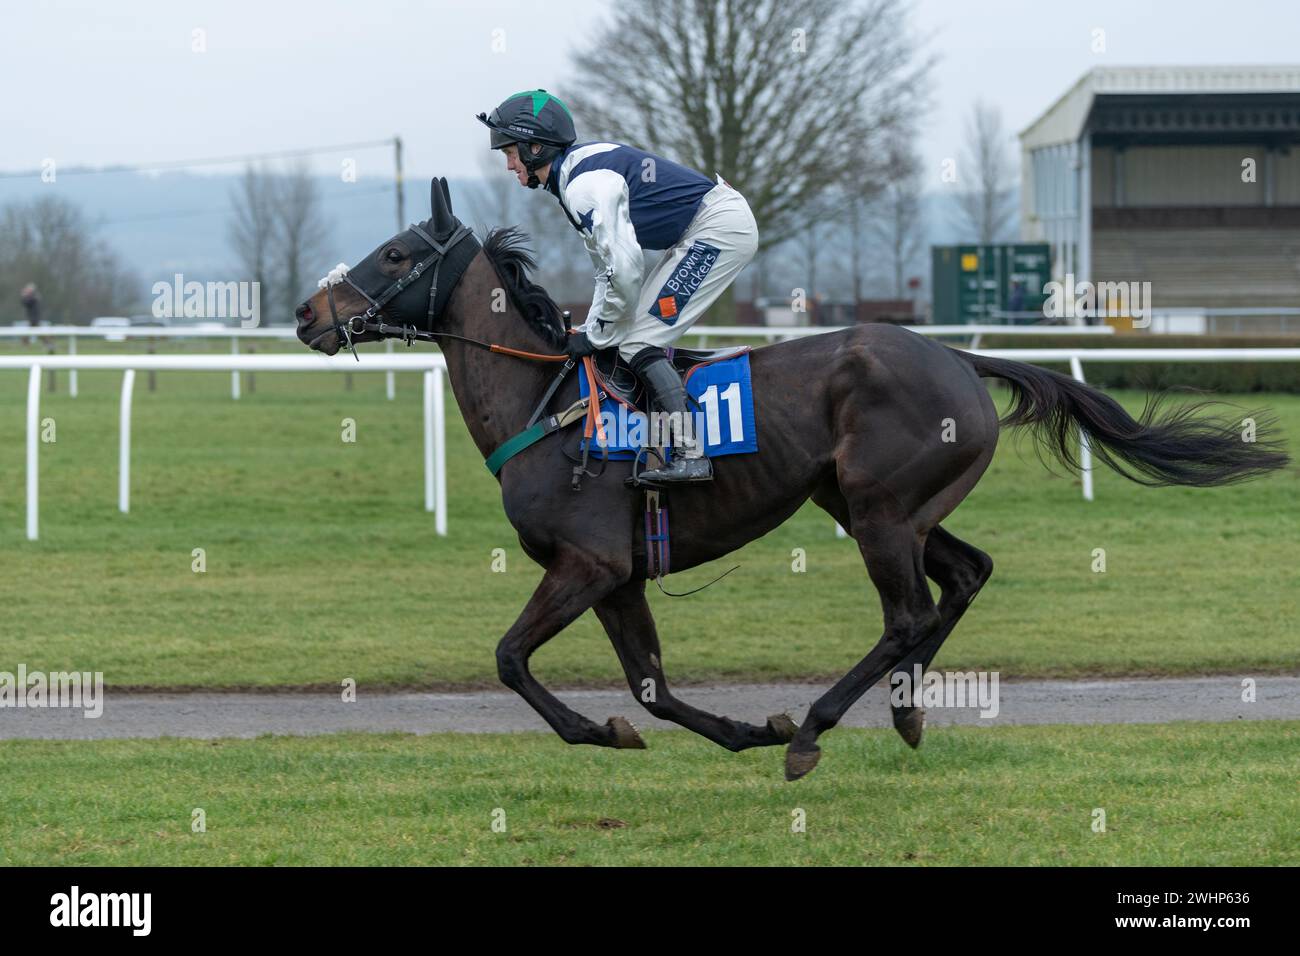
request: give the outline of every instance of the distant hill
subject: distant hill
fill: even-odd
[[[240,175],[236,173],[204,175],[182,172],[151,174],[112,172],[78,175],[65,170],[53,185],[25,179],[0,179],[0,205],[34,198],[52,190],[83,208],[104,238],[140,280],[139,311],[147,311],[152,283],[171,280],[176,272],[198,282],[236,278],[235,261],[227,239],[231,195]],[[392,180],[360,178],[355,184],[324,176],[318,178],[330,231],[325,245],[332,250],[329,263],[322,263],[322,272],[336,261],[355,262],[394,232],[397,224]],[[929,286],[929,245],[960,242],[948,197],[933,193],[923,197],[925,243],[908,274],[921,275]],[[827,264],[818,268],[827,294],[837,297],[847,296],[847,280],[837,262],[843,257],[844,241],[832,235],[825,242]],[[428,215],[428,180],[412,180],[406,184],[406,218],[408,222]],[[465,212],[467,198],[480,187],[481,180],[455,180],[450,183],[458,211],[469,222],[477,221]],[[784,286],[795,254],[778,252],[771,282]],[[573,235],[571,252],[579,275],[589,275],[589,264],[581,242]],[[747,297],[750,287],[743,276],[736,287]],[[531,194],[521,200],[545,199]],[[889,294],[875,288],[871,294]]]
[[[203,281],[232,278],[236,263],[227,238],[231,194],[239,175],[109,173],[89,175],[62,174],[54,184],[0,178],[0,204],[36,198],[51,190],[83,208],[101,236],[140,279],[142,302],[148,302],[150,285],[182,272],[188,280]],[[332,235],[326,244],[342,259],[353,262],[395,231],[396,214],[391,181],[362,180],[350,184],[333,177],[318,178]],[[408,185],[408,219],[427,216],[428,185]]]

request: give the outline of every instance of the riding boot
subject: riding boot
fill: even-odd
[[[703,436],[694,432],[686,390],[679,374],[665,354],[660,349],[648,349],[636,356],[634,369],[647,385],[660,409],[681,422],[674,437],[672,462],[665,467],[641,472],[638,477],[641,481],[658,484],[710,481],[713,477],[711,462],[703,455]]]

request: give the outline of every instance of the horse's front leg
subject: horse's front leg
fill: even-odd
[[[574,711],[545,689],[531,674],[528,663],[533,652],[626,580],[626,570],[608,566],[587,554],[570,552],[557,554],[519,617],[499,643],[496,652],[499,676],[502,682],[523,697],[567,743],[641,749],[645,746],[636,730],[624,717],[612,717],[603,725],[599,725]]]

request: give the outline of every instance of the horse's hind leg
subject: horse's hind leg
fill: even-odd
[[[804,722],[789,745],[786,757],[786,779],[796,780],[812,770],[821,754],[816,742],[819,735],[835,726],[855,701],[915,649],[939,626],[940,618],[926,583],[923,562],[925,535],[914,528],[908,516],[891,507],[854,513],[850,529],[866,562],[871,579],[879,592],[886,627],[877,645],[855,667],[812,705]]]
[[[900,663],[891,673],[891,688],[894,675],[906,673],[910,678],[915,665],[920,664],[923,673],[992,573],[993,563],[989,555],[956,537],[941,527],[936,525],[927,536],[924,554],[925,572],[941,587],[941,597],[938,607],[941,621],[938,629]],[[924,711],[909,704],[895,706],[892,693],[890,703],[895,729],[912,748],[919,746],[924,726]]]
[[[763,727],[717,716],[694,707],[674,697],[668,688],[661,664],[660,646],[653,618],[645,597],[645,581],[633,581],[622,586],[596,604],[594,610],[605,628],[623,667],[632,692],[653,716],[681,725],[733,751],[788,742],[796,730],[793,720],[787,715],[770,716]]]

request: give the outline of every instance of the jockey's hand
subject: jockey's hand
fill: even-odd
[[[569,335],[566,345],[566,353],[573,358],[581,358],[595,353],[597,349],[590,341],[585,331],[580,331]]]

